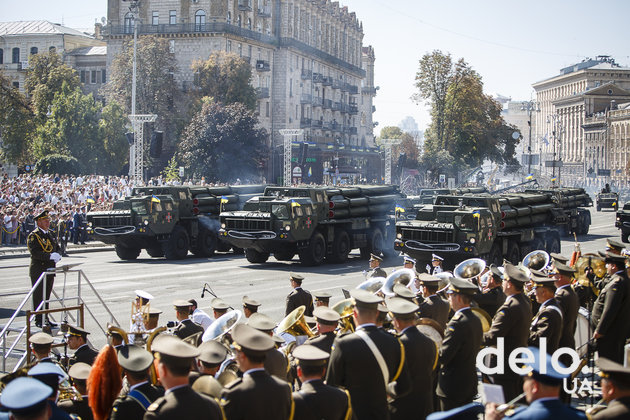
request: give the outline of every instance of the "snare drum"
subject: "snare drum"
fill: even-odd
[[[576,349],[580,357],[585,357],[586,353],[587,355],[588,348],[587,344],[591,338],[592,332],[589,323],[590,314],[588,310],[583,307],[579,307],[576,323],[575,336],[574,334]]]

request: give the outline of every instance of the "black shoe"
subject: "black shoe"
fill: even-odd
[[[35,326],[39,328],[42,328],[42,321],[40,320],[36,320],[35,322]]]
[[[56,323],[51,321],[52,320],[48,319],[46,321],[46,325],[51,327],[54,328],[58,327],[59,324]]]

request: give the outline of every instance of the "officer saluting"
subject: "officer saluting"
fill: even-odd
[[[173,336],[160,335],[156,338],[152,347],[157,363],[157,371],[161,382],[166,390],[165,395],[151,404],[144,415],[145,420],[161,419],[165,420],[170,419],[176,420],[189,419],[224,419],[219,405],[212,399],[197,393],[188,384],[188,375],[195,357],[199,355],[198,349]]]
[[[61,260],[58,244],[54,236],[50,231],[50,217],[46,209],[35,217],[37,228],[30,233],[27,239],[27,244],[31,257],[29,272],[31,283],[34,286],[41,275],[50,268],[54,268],[56,264]],[[33,308],[35,311],[44,299],[44,281],[33,291]],[[54,275],[48,275],[45,279],[46,288],[45,293],[45,300],[49,299],[52,291],[54,280]],[[43,315],[36,315],[36,325],[42,328]],[[48,304],[46,304],[42,309],[48,309]]]
[[[290,386],[287,383],[268,374],[264,369],[265,354],[275,346],[273,339],[267,335],[245,324],[237,324],[232,331],[232,335],[236,352],[236,359],[243,376],[230,384],[223,390],[221,404],[228,420],[256,419],[261,420],[289,420],[294,409]]]
[[[370,254],[370,259],[369,261],[370,269],[371,270],[367,271],[366,278],[368,279],[374,277],[387,277],[386,271],[380,267],[380,263],[382,262],[382,258],[374,254]]]
[[[324,384],[322,379],[326,370],[326,363],[330,354],[310,345],[306,344],[296,347],[292,354],[297,360],[297,374],[302,384],[300,391],[292,393],[295,403],[295,419],[308,420],[329,420],[350,419],[352,415],[352,408],[349,393],[338,388]]]

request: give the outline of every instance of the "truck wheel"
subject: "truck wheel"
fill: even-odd
[[[200,257],[209,257],[213,255],[216,249],[217,245],[217,239],[216,235],[211,231],[203,228],[199,230],[199,234],[195,248],[191,249],[194,255]]]
[[[116,253],[120,259],[125,260],[136,260],[140,253],[140,249],[138,248],[131,248],[125,247],[121,245],[115,245],[115,249]]]
[[[368,241],[369,245],[369,252],[375,255],[380,256],[383,252],[383,234],[379,228],[375,228],[369,235]]]
[[[299,251],[299,255],[301,263],[306,266],[315,266],[319,265],[323,262],[326,255],[326,243],[323,235],[319,232],[315,232],[311,238],[308,247],[305,248]]]
[[[333,242],[332,249],[332,253],[330,256],[331,261],[337,263],[342,263],[346,261],[350,252],[350,239],[348,233],[344,230],[340,230],[335,233],[335,238]]]
[[[560,253],[561,245],[558,236],[552,234],[549,237],[546,244],[546,249],[548,253]]]
[[[501,252],[498,246],[495,244],[496,245],[492,246],[491,250],[488,256],[488,263],[490,264],[494,264],[497,266],[501,266],[503,265]]]
[[[233,254],[236,255],[243,255],[244,253],[244,249],[242,248],[237,247],[233,247],[232,250]]]
[[[285,249],[281,251],[274,252],[274,256],[276,260],[281,261],[291,261],[295,255],[295,250],[291,249]]]
[[[581,235],[587,235],[589,231],[591,222],[590,212],[584,212],[580,214],[580,218],[579,221],[580,221],[579,232],[577,232]]]
[[[521,257],[520,256],[520,250],[519,245],[515,242],[511,242],[508,244],[508,248],[506,258],[508,261],[514,265],[517,265],[520,261]]]
[[[152,257],[156,258],[157,257],[163,257],[164,255],[164,251],[162,247],[161,246],[157,246],[155,247],[147,248],[146,250],[148,254]]]
[[[183,227],[177,225],[173,230],[173,231],[169,240],[166,245],[165,250],[165,255],[166,259],[182,259],[186,257],[188,253],[189,245],[189,240],[188,235]]]
[[[630,237],[629,232],[625,231],[622,231],[621,234],[621,239],[623,243],[630,243]]]
[[[247,259],[250,263],[264,263],[267,261],[269,257],[269,253],[263,253],[259,252],[252,248],[247,248],[249,249],[245,249],[245,255]]]

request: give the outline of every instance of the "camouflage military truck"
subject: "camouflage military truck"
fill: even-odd
[[[297,253],[302,264],[309,266],[322,264],[325,260],[332,262],[344,262],[351,250],[358,248],[365,259],[372,253],[379,255],[393,253],[393,240],[395,225],[395,211],[405,197],[396,186],[306,187],[267,187],[263,196],[250,199],[244,206],[242,211],[221,212],[219,238],[235,247],[244,248],[247,259],[252,263],[265,263],[272,253],[278,261],[290,261]]]
[[[264,185],[241,185],[243,186],[209,187],[163,186],[134,188],[131,196],[115,202],[112,210],[87,213],[89,228],[93,231],[96,238],[106,243],[114,244],[118,257],[124,260],[132,260],[137,258],[143,248],[152,257],[165,257],[169,259],[181,259],[187,256],[189,250],[198,257],[209,257],[216,251],[229,251],[232,246],[216,237],[219,227],[218,218],[221,210],[239,210],[247,200],[263,193]]]
[[[501,266],[504,258],[513,263],[517,263],[532,250],[543,249],[549,252],[560,252],[560,241],[561,235],[575,232],[580,235],[588,233],[591,222],[590,210],[582,207],[592,206],[592,201],[583,189],[562,188],[550,190],[527,190],[522,193],[497,195],[483,194],[443,195],[436,198],[435,204],[425,206],[419,210],[415,220],[399,220],[396,225],[395,249],[407,253],[421,261],[428,261],[433,253],[444,257],[446,266],[452,266],[465,259],[479,257]]]
[[[620,229],[621,233],[621,240],[625,243],[630,242],[630,202],[626,202],[622,208],[616,212],[616,219],[615,226]]]
[[[618,193],[614,192],[608,192],[606,193],[602,192],[602,193],[597,194],[596,201],[596,208],[598,212],[606,208],[611,208],[616,211],[618,207],[619,199]]]

